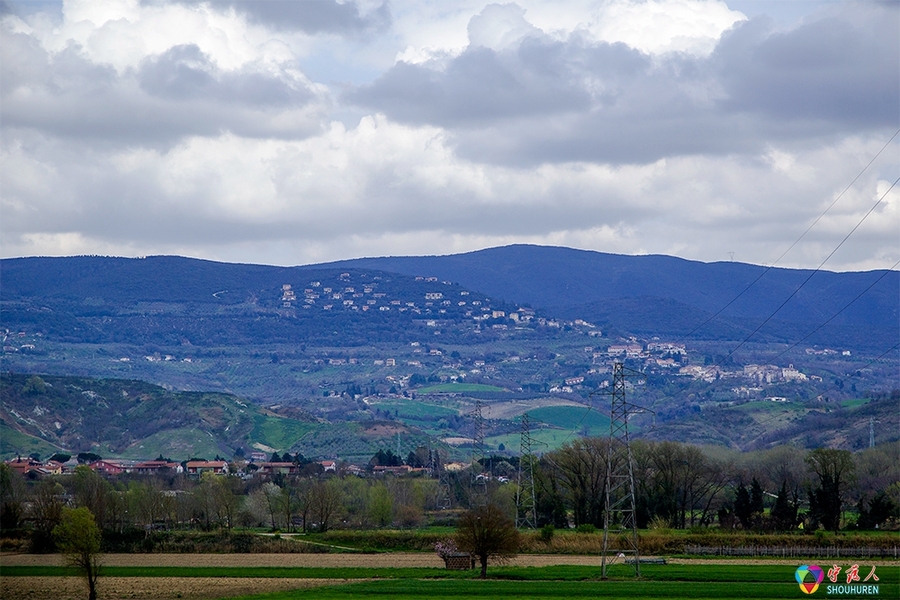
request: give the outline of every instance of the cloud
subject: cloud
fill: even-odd
[[[95,139],[128,144],[169,144],[189,135],[217,135],[225,130],[248,136],[303,137],[320,129],[322,108],[328,99],[301,75],[283,67],[274,72],[267,65],[251,64],[230,72],[219,68],[195,45],[176,46],[157,56],[150,56],[136,69],[130,69],[121,75],[110,65],[90,61],[79,46],[71,44],[59,52],[50,54],[31,37],[18,33],[4,35],[0,73],[3,83],[0,112],[6,129],[33,128],[55,136]]]
[[[330,3],[223,3],[67,0],[61,7],[8,11],[0,16],[0,249],[4,256],[65,253],[180,254],[229,260],[292,264],[365,255],[444,253],[517,242],[554,244],[625,253],[668,253],[695,259],[768,263],[776,259],[857,175],[898,127],[898,8],[896,4],[829,5],[787,28],[759,15],[747,19],[721,2],[692,0],[522,2],[491,5],[479,0]],[[781,264],[815,267],[896,178],[896,140]],[[886,267],[896,262],[900,202],[895,189],[827,266],[841,269]]]
[[[351,35],[373,30],[382,29],[390,25],[391,18],[388,4],[383,2],[367,11],[361,11],[358,2],[339,2],[332,0],[299,1],[293,0],[219,0],[201,3],[215,10],[230,8],[247,17],[250,21],[279,30],[294,29],[311,34],[325,33]],[[187,0],[183,0],[184,4],[200,4]]]
[[[676,52],[654,57],[620,43],[599,42],[576,32],[561,42],[524,27],[521,11],[492,5],[470,21],[470,31],[489,27],[482,22],[500,23],[490,27],[497,50],[474,42],[450,61],[431,61],[420,64],[398,63],[374,82],[354,90],[346,99],[405,123],[439,125],[452,131],[460,153],[473,159],[521,165],[560,161],[651,162],[666,156],[758,152],[772,139],[811,139],[859,130],[893,126],[896,121],[896,103],[900,93],[900,62],[897,55],[899,23],[896,8],[881,4],[855,13],[853,19],[821,18],[787,32],[776,32],[767,18],[739,22],[723,36],[715,50],[705,57]]]

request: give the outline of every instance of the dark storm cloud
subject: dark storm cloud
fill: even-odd
[[[125,143],[170,144],[190,135],[217,135],[225,130],[244,136],[303,137],[318,130],[319,125],[296,119],[283,119],[285,112],[304,108],[316,99],[306,85],[283,73],[269,74],[246,69],[226,72],[219,70],[195,45],[176,46],[161,55],[147,59],[137,68],[119,74],[112,66],[92,63],[74,42],[62,51],[51,55],[32,37],[22,34],[6,34],[4,38],[0,75],[3,82],[0,111],[5,129],[26,127],[65,137],[79,137]]]
[[[471,46],[445,65],[398,63],[377,80],[350,93],[348,99],[404,123],[441,125],[451,132],[458,152],[467,158],[510,164],[584,160],[614,163],[648,163],[667,156],[759,151],[766,143],[846,134],[863,128],[896,127],[900,95],[900,61],[898,57],[898,7],[879,4],[844,19],[822,18],[785,33],[773,32],[768,18],[742,22],[726,33],[713,54],[705,58],[675,53],[651,58],[625,46],[591,42],[574,35],[563,43],[536,37],[528,38],[517,47],[499,51]]]
[[[896,123],[900,82],[900,65],[898,61],[898,14],[895,6],[879,11],[871,11],[863,23],[834,18],[818,20],[786,33],[769,33],[766,20],[751,21],[724,36],[712,60],[718,68],[719,80],[728,94],[722,105],[725,110],[761,113],[778,120],[815,119],[832,123],[876,126]]]
[[[322,33],[339,34],[350,34],[383,29],[390,25],[391,19],[388,3],[383,3],[369,14],[362,14],[357,3],[330,0],[218,0],[213,2],[192,0],[174,0],[178,3],[188,5],[206,4],[218,10],[232,8],[237,12],[244,15],[252,22],[282,30],[297,30],[312,34]],[[144,0],[145,4],[160,4],[160,0]]]

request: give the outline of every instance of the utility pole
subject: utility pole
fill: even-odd
[[[536,529],[536,499],[534,483],[534,470],[535,458],[532,452],[532,440],[530,432],[530,422],[528,414],[522,414],[521,428],[520,456],[518,474],[518,486],[516,498],[517,513],[516,520],[516,528],[527,528]]]
[[[613,551],[617,555],[632,556],[636,576],[640,578],[640,559],[637,532],[633,459],[630,447],[628,424],[630,414],[643,411],[626,401],[625,370],[623,363],[615,362],[613,373],[613,385],[611,395],[610,430],[607,452],[607,469],[605,491],[605,501],[601,576],[606,579],[608,559],[613,544],[617,546]],[[611,535],[616,540],[611,544]]]

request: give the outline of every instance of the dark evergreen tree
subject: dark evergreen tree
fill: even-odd
[[[771,513],[771,521],[774,528],[780,531],[785,531],[793,529],[797,523],[797,518],[799,502],[796,493],[790,497],[787,488],[787,483],[783,482],[776,498]]]
[[[745,486],[742,483],[737,489],[734,504],[734,514],[743,528],[748,529],[752,526],[752,517],[751,498],[750,494]]]
[[[749,495],[750,493],[750,510],[752,515],[761,517],[764,511],[764,494],[761,485],[755,476],[752,480]]]
[[[857,506],[859,513],[859,518],[857,524],[860,529],[875,529],[879,527],[891,517],[900,517],[900,510],[898,510],[898,506],[884,491],[880,491],[869,502],[864,496],[859,502]]]

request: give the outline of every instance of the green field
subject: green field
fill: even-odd
[[[439,393],[460,393],[483,392],[502,392],[507,391],[503,388],[490,385],[481,384],[459,383],[445,383],[421,388],[415,391],[420,394]]]
[[[279,451],[287,450],[296,444],[304,435],[317,428],[316,424],[303,422],[292,419],[273,417],[256,413],[253,417],[254,426],[250,434],[250,441],[255,442],[260,442]]]
[[[368,568],[364,567],[304,568],[255,567],[251,568],[192,567],[106,567],[104,576],[125,577],[257,577],[346,580],[344,584],[242,597],[246,600],[284,600],[296,598],[336,599],[391,598],[529,598],[558,599],[599,597],[660,599],[695,598],[734,598],[773,599],[806,597],[794,580],[795,565],[745,564],[718,564],[643,565],[641,580],[634,579],[632,568],[622,565],[612,565],[609,580],[601,580],[599,567],[561,565],[544,567],[491,567],[486,580],[477,579],[477,571],[450,571],[438,568]],[[900,567],[878,564],[879,597],[900,598]],[[75,570],[62,567],[0,567],[2,577],[56,576],[76,576]],[[862,578],[869,572],[872,561],[857,560]],[[829,582],[826,578],[815,596],[824,596]]]
[[[581,433],[588,431],[586,435],[595,436],[608,434],[610,425],[608,417],[586,407],[566,406],[549,406],[528,411],[528,416],[537,421],[558,427],[565,430]],[[540,423],[533,425],[536,431],[540,430]]]
[[[870,398],[858,398],[852,399],[845,400],[840,403],[842,408],[852,409],[857,408],[866,404],[870,402]]]
[[[24,434],[12,428],[4,421],[0,421],[0,456],[8,456],[13,457],[17,454],[27,456],[33,453],[37,453],[44,457],[50,456],[61,449],[38,438]]]
[[[458,411],[453,409],[431,403],[420,402],[416,401],[394,400],[386,400],[372,403],[371,406],[391,412],[397,417],[402,419],[421,420],[424,418],[439,418],[459,415]]]
[[[531,433],[533,442],[543,451],[554,450],[567,442],[582,436],[598,436],[609,435],[609,418],[587,407],[567,406],[549,406],[528,411],[527,414],[533,419]],[[509,450],[518,450],[520,442],[520,433],[512,433],[485,439],[486,443],[493,448],[498,448],[501,443]]]
[[[180,428],[162,431],[145,438],[135,445],[131,446],[121,453],[121,457],[125,458],[144,459],[151,456],[200,457],[211,459],[221,452],[214,437],[204,431],[194,428]]]

